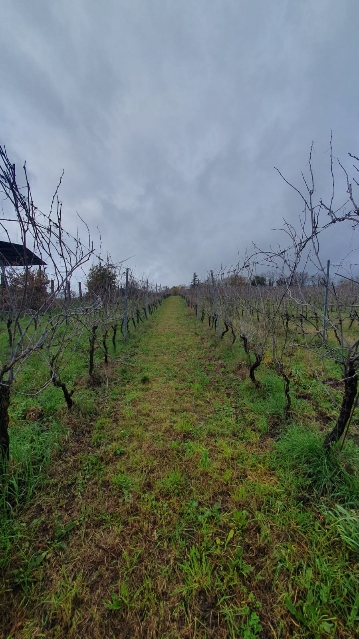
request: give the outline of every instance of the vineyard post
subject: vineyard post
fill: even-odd
[[[148,317],[148,295],[149,289],[148,280],[147,278],[146,287],[146,301],[145,305],[146,311],[146,317]]]
[[[124,340],[126,340],[127,336],[127,332],[128,312],[128,280],[129,268],[126,268],[126,281],[125,296],[124,317],[124,325],[123,329]]]
[[[217,298],[216,294],[215,283],[214,279],[213,270],[210,271],[211,275],[212,285],[213,300],[214,302],[215,312],[217,320],[217,327],[218,335],[221,336],[220,320],[218,310]]]
[[[330,260],[328,260],[327,263],[326,283],[325,290],[324,306],[323,317],[323,329],[322,336],[324,342],[326,338],[326,322],[327,318],[328,298],[329,278],[330,264]]]
[[[198,319],[199,313],[199,307],[198,303],[199,299],[199,280],[197,280],[196,285],[196,319]]]

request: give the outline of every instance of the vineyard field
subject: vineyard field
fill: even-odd
[[[107,365],[100,346],[95,349],[96,385],[88,382],[88,334],[77,339],[77,353],[66,370],[65,383],[74,390],[72,411],[67,409],[60,389],[51,385],[37,397],[15,394],[11,407],[9,479],[1,526],[1,636],[7,639],[38,637],[188,638],[335,637],[352,639],[359,625],[359,537],[357,513],[359,506],[359,468],[358,427],[355,418],[341,451],[341,443],[328,453],[323,448],[323,436],[335,418],[341,389],[340,371],[332,364],[332,396],[314,372],[304,348],[291,353],[291,414],[286,414],[283,381],[266,349],[254,385],[249,376],[250,362],[240,339],[232,343],[230,331],[221,338],[180,296],[171,295],[124,340],[119,338],[115,351],[110,343]],[[36,363],[21,368],[21,388],[30,390],[34,375],[41,376],[41,350]],[[7,349],[5,332],[1,348]]]

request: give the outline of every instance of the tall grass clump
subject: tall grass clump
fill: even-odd
[[[27,503],[34,493],[42,477],[44,468],[48,465],[51,455],[64,434],[64,427],[55,420],[45,426],[37,422],[26,424],[17,423],[12,426],[12,435],[10,447],[10,455],[11,463],[9,471],[3,476],[0,506],[0,515],[4,520],[19,506]]]
[[[333,446],[327,453],[324,447],[322,434],[314,430],[302,426],[292,425],[277,443],[274,453],[274,459],[281,469],[292,474],[294,483],[298,489],[307,491],[308,496],[325,496],[340,502],[350,508],[359,507],[359,447],[351,441],[347,441],[341,451],[341,445]]]
[[[326,510],[327,520],[335,526],[344,544],[351,549],[352,552],[359,556],[359,519],[357,511],[344,509],[339,503],[331,510]]]

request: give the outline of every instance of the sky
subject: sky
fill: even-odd
[[[318,199],[327,197],[331,185],[329,144],[332,130],[334,155],[349,169],[352,165],[347,152],[359,155],[359,89],[357,32],[359,23],[359,2],[355,0],[170,0],[0,0],[0,141],[19,170],[26,159],[36,206],[47,212],[62,170],[64,177],[60,192],[65,228],[74,233],[79,224],[76,212],[87,221],[98,252],[115,263],[123,261],[136,273],[162,285],[189,284],[195,271],[202,280],[210,271],[234,266],[254,244],[264,248],[286,241],[281,232],[284,218],[297,226],[303,208],[299,196],[284,183],[275,168],[302,190],[301,172],[307,173],[310,147],[314,141],[313,161]],[[344,259],[343,272],[359,259],[355,253],[356,235],[344,224],[325,236],[321,244],[322,258],[337,263]],[[345,184],[339,170],[336,187],[338,201],[345,201]]]

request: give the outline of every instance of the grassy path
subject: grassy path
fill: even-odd
[[[337,626],[322,611],[331,606],[331,589],[323,580],[317,587],[327,588],[326,599],[302,622],[293,612],[304,588],[297,571],[315,583],[315,573],[304,573],[318,549],[318,537],[324,558],[328,552],[318,517],[298,506],[276,475],[270,461],[270,443],[258,435],[251,403],[253,390],[247,382],[241,384],[234,366],[224,365],[214,341],[177,296],[166,300],[140,337],[135,338],[109,380],[108,387],[99,391],[96,417],[79,409],[73,419],[73,434],[62,451],[55,457],[48,484],[24,513],[20,546],[15,553],[4,599],[10,604],[6,612],[4,637],[11,639],[46,637],[156,639],[241,637],[245,639],[330,636]],[[350,637],[352,631],[341,627],[341,637]],[[327,622],[326,631],[319,627]]]

